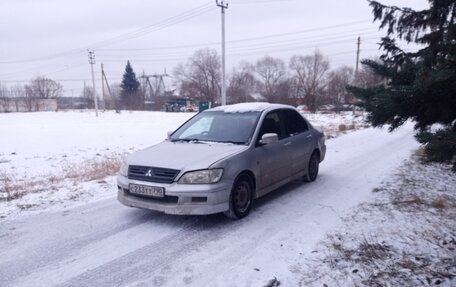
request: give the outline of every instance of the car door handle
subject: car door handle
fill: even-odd
[[[305,137],[307,138],[311,138],[312,136],[312,134],[310,134]]]
[[[288,142],[284,144],[284,146],[288,146],[291,145],[291,142]]]

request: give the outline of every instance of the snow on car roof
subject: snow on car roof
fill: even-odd
[[[221,106],[210,109],[210,111],[222,111],[226,113],[234,113],[255,112],[259,112],[263,111],[268,108],[273,107],[288,107],[290,106],[279,104],[273,104],[265,102],[252,102],[250,103],[242,103],[230,105]]]

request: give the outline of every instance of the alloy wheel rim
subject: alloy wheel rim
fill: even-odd
[[[316,157],[313,156],[311,161],[310,163],[309,172],[310,176],[312,179],[316,177],[317,169],[318,168],[317,165],[317,161]]]
[[[241,213],[245,212],[248,208],[250,203],[250,189],[247,182],[241,182],[243,183],[239,184],[236,190],[234,198],[234,204],[236,208],[237,211]]]

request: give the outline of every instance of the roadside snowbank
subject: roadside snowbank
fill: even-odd
[[[301,283],[304,286],[424,286],[432,285],[454,286],[456,275],[456,229],[455,225],[456,215],[456,177],[448,164],[421,164],[416,155],[400,167],[394,176],[372,191],[375,195],[370,201],[361,204],[349,215],[344,217],[342,226],[328,235],[327,239],[321,242],[311,257],[306,258],[301,264],[306,266]]]

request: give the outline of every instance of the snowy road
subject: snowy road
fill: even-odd
[[[1,221],[0,226],[0,286],[222,286],[262,286],[275,277],[285,286],[298,286],[301,271],[307,267],[300,264],[312,251],[318,241],[324,238],[325,234],[341,222],[340,217],[352,208],[369,197],[373,188],[389,175],[418,146],[413,137],[412,128],[410,124],[389,135],[385,130],[368,129],[359,131],[328,141],[328,151],[326,159],[322,164],[319,178],[313,183],[294,182],[257,201],[251,215],[239,221],[231,221],[220,215],[201,217],[187,217],[171,216],[122,206],[114,198],[56,213],[46,213],[18,219]]]

